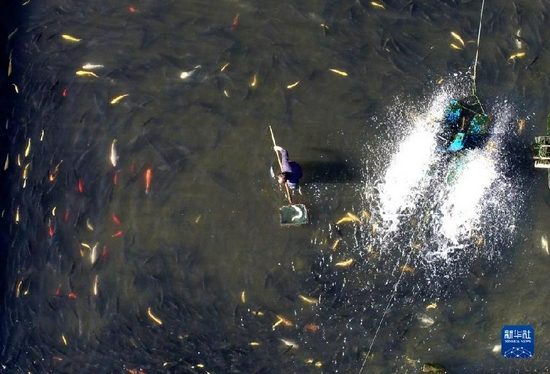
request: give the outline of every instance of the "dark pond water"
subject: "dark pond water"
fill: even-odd
[[[476,91],[495,120],[489,148],[476,152],[463,182],[451,187],[427,172],[430,163],[447,168],[431,151],[432,124],[449,98],[468,93],[473,88],[468,73],[475,58],[481,1],[215,1],[138,1],[130,3],[31,0],[23,5],[6,6],[4,28],[5,55],[2,62],[3,182],[3,306],[1,313],[2,371],[12,373],[241,373],[315,372],[417,373],[425,362],[441,363],[451,373],[517,373],[548,370],[550,336],[547,330],[549,256],[543,245],[549,228],[547,172],[532,169],[530,146],[534,135],[545,135],[548,112],[549,2],[528,0],[485,2]],[[302,192],[293,199],[308,206],[310,224],[287,228],[279,226],[278,208],[286,201],[270,172],[278,167],[268,126],[272,125],[277,140],[304,169]],[[536,331],[536,355],[529,359],[504,359],[498,346],[503,325],[530,324]],[[346,213],[350,221],[335,225]],[[525,128],[518,128],[518,119],[526,119]]]

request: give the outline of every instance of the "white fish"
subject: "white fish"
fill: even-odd
[[[287,339],[280,338],[282,339],[279,339],[283,344],[289,347],[294,348],[298,348],[299,346],[298,344],[291,340]]]
[[[498,353],[501,352],[502,348],[501,344],[497,344],[492,348],[492,352],[494,353]]]
[[[417,317],[421,324],[420,328],[427,328],[434,324],[435,322],[435,320],[427,315],[425,314],[418,314]]]
[[[201,65],[196,65],[195,68],[187,72],[185,72],[185,71],[180,74],[180,78],[184,80],[190,77],[194,74],[197,69],[201,67]]]
[[[112,143],[111,148],[110,160],[113,166],[116,167],[117,163],[119,157],[116,148],[116,144],[117,140],[115,138]]]
[[[548,244],[548,240],[546,234],[543,234],[541,237],[541,245],[542,249],[546,252],[547,255],[550,255]]]
[[[516,35],[515,42],[516,46],[518,49],[522,49],[521,34],[521,28],[516,32],[515,37]]]
[[[97,258],[97,249],[99,245],[98,241],[92,248],[90,254],[90,260],[92,265],[96,262]]]
[[[104,65],[98,64],[87,63],[81,67],[83,68],[81,69],[86,70],[90,70],[99,69],[104,67]]]

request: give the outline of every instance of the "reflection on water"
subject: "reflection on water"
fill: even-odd
[[[365,373],[418,372],[423,362],[440,362],[452,372],[496,372],[544,369],[548,358],[541,348],[530,361],[505,361],[493,352],[503,324],[532,324],[542,347],[547,341],[540,311],[548,305],[530,286],[543,284],[547,257],[537,246],[546,228],[546,213],[529,202],[540,200],[546,184],[530,171],[528,144],[533,133],[545,132],[541,120],[547,115],[544,52],[546,5],[526,1],[488,5],[478,75],[478,93],[495,115],[494,150],[479,150],[454,188],[444,187],[430,171],[442,161],[434,149],[434,127],[448,98],[469,89],[462,76],[473,61],[479,6],[453,2],[386,2],[383,9],[365,1],[317,3],[224,1],[215,4],[142,1],[126,5],[95,1],[88,3],[50,1],[19,6],[21,25],[6,44],[12,67],[3,90],[16,98],[13,109],[6,99],[7,156],[3,225],[8,244],[2,328],[2,366],[9,372],[281,372],[358,372],[366,357]],[[305,169],[303,193],[294,199],[307,205],[312,223],[300,228],[280,228],[277,213],[285,198],[268,175],[274,161],[268,127],[271,123],[279,141]],[[531,125],[521,135],[514,126],[519,113],[536,113],[529,118]],[[450,49],[453,30],[465,40],[464,50]],[[528,50],[526,58],[507,59],[520,48]],[[524,47],[515,44],[518,27]],[[533,222],[533,234],[524,230]]]

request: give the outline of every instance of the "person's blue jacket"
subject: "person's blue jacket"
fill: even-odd
[[[298,188],[299,179],[303,176],[302,168],[295,162],[289,159],[288,153],[285,149],[281,149],[282,167],[282,172],[287,173],[287,185],[291,188]]]

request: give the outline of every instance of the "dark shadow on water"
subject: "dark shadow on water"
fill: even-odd
[[[310,148],[319,155],[318,159],[315,161],[306,161],[299,162],[304,172],[304,183],[342,183],[357,182],[360,178],[356,165],[346,159],[344,155],[330,149],[316,148]]]

